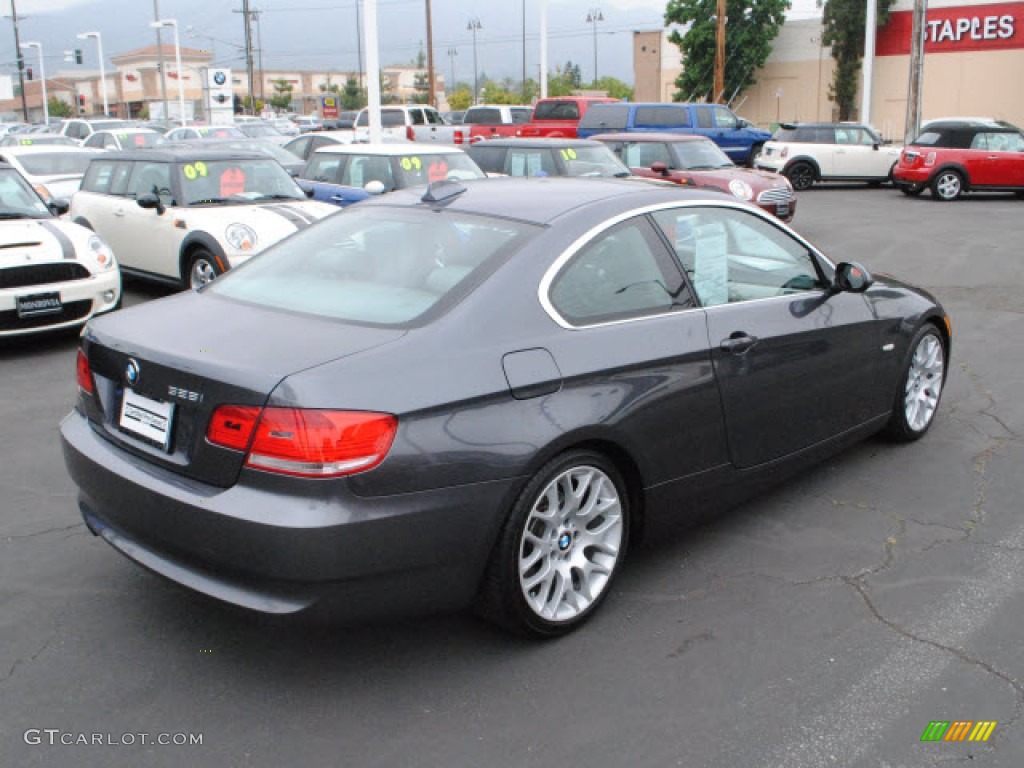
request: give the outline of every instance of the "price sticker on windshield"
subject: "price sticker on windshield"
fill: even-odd
[[[562,156],[565,161],[569,161],[577,159],[577,155],[576,151],[572,148],[565,148],[560,151]]]
[[[191,181],[195,180],[198,178],[208,176],[208,169],[205,163],[201,162],[197,162],[195,163],[186,165],[183,169],[183,173],[186,178]]]
[[[414,169],[418,171],[422,169],[422,160],[417,156],[412,157],[403,157],[400,164],[403,169],[408,172]]]

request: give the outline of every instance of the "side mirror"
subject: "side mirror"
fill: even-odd
[[[668,176],[669,174],[668,167],[666,163],[662,161],[659,161],[654,163],[650,166],[651,170],[656,173],[659,173],[663,176]]]
[[[832,292],[836,293],[840,292],[863,293],[873,284],[873,279],[870,273],[861,265],[855,262],[841,262],[836,266]]]
[[[873,143],[872,147],[874,151],[878,151],[880,146],[881,145],[877,142]]]
[[[158,195],[151,193],[147,193],[139,196],[136,200],[138,206],[145,209],[155,209],[158,215],[163,215],[166,209],[162,203]]]
[[[383,194],[386,190],[385,184],[378,180],[372,180],[364,186],[364,190],[371,195],[378,195]]]
[[[54,215],[59,216],[67,213],[70,208],[70,204],[69,200],[62,198],[58,198],[56,199],[51,199],[47,202],[47,206]]]

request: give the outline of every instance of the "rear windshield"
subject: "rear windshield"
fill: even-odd
[[[472,109],[467,111],[463,118],[463,124],[500,124],[502,121],[501,110],[497,108],[487,108],[481,107]]]
[[[536,105],[533,115],[533,120],[578,120],[580,116],[578,104],[574,101],[552,101],[550,102],[541,102]]]
[[[95,155],[87,150],[77,150],[79,151],[53,152],[20,155],[17,159],[29,174],[35,176],[64,175],[84,175],[90,161]]]
[[[771,139],[778,142],[831,144],[835,142],[835,130],[829,126],[797,126],[788,128],[783,127],[778,129]]]
[[[400,110],[381,110],[381,122],[383,128],[405,126],[405,113]],[[360,127],[364,127],[368,126],[368,112],[364,111],[359,114],[356,125]]]
[[[210,284],[209,292],[253,304],[350,322],[394,327],[429,321],[444,311],[540,228],[517,222],[447,211],[375,206],[362,209],[355,207],[328,218],[278,244]]]
[[[602,105],[598,104],[591,107],[580,121],[579,128],[583,130],[598,130],[603,131],[622,130],[627,128],[630,109],[630,105]]]

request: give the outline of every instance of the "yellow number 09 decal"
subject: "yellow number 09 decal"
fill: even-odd
[[[422,167],[422,159],[418,157],[403,157],[401,161],[401,166],[405,171],[409,171],[413,169],[420,170]]]
[[[203,177],[207,176],[208,172],[207,166],[202,162],[195,162],[197,163],[187,165],[183,168],[183,172],[186,178],[191,181],[199,177]]]

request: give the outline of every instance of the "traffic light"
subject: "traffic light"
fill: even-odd
[[[33,80],[33,71],[31,67],[26,68],[26,78],[29,82]]]
[[[85,105],[86,99],[84,94],[79,94],[78,97],[79,113],[84,115],[85,111]]]
[[[80,65],[83,62],[82,51],[81,49],[74,49],[74,59],[75,63]]]

